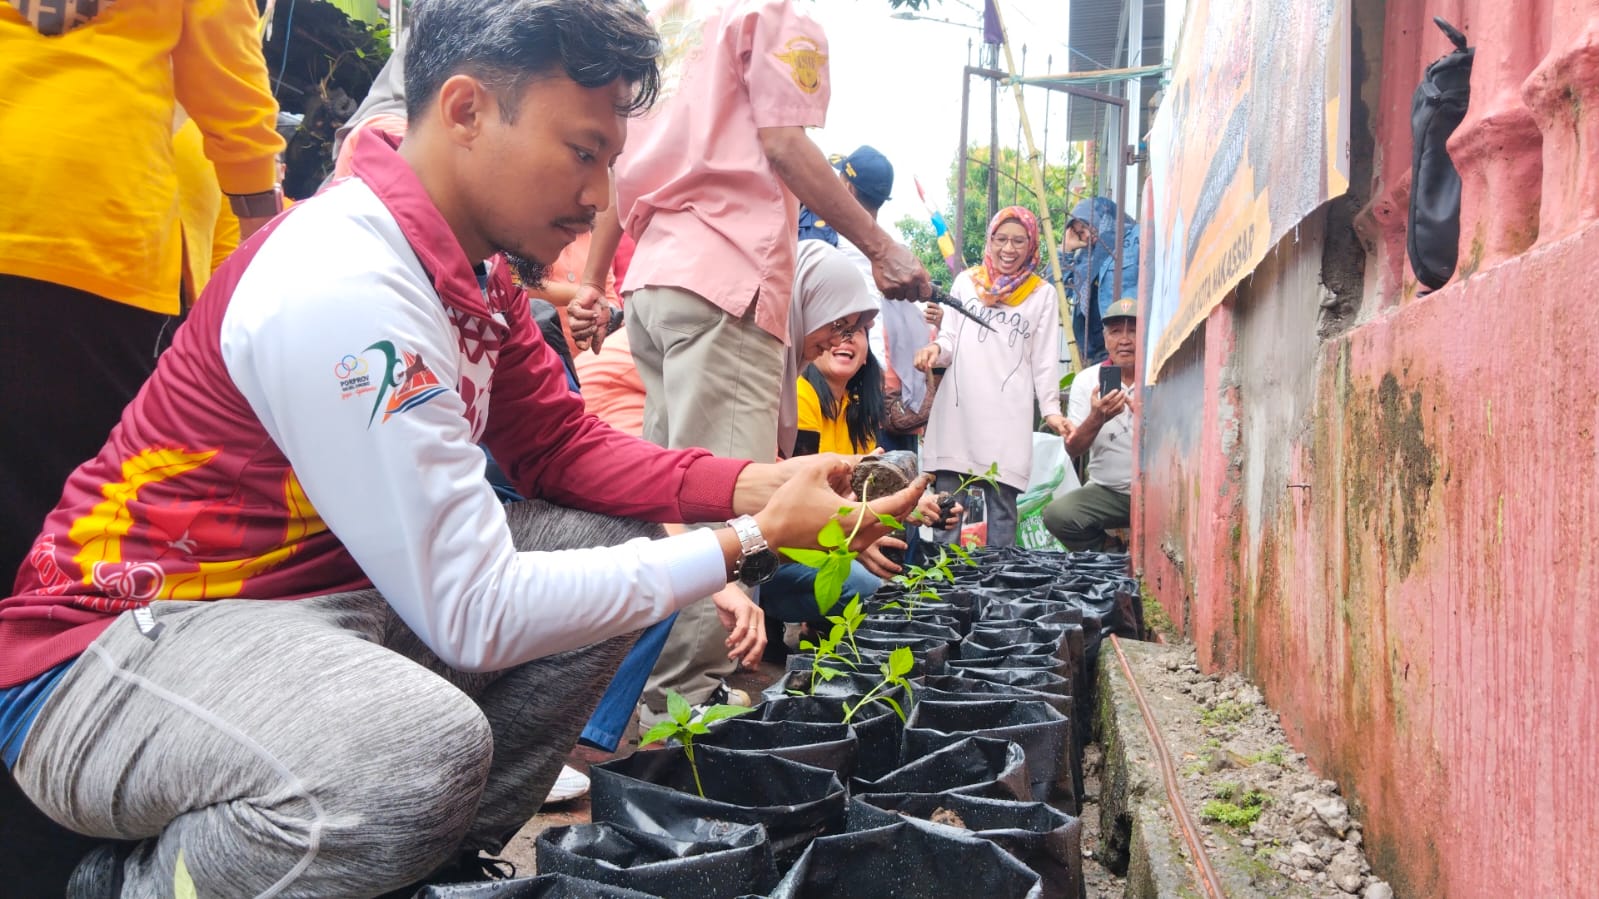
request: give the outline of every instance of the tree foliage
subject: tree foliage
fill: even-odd
[[[969,266],[981,260],[988,218],[989,146],[973,144],[968,150],[966,205],[964,212],[962,258]],[[1066,162],[1046,165],[1044,174],[1053,228],[1058,244],[1071,208],[1085,193],[1081,151],[1073,146]],[[1031,171],[1024,155],[1014,149],[1001,147],[996,171],[998,208],[1015,205],[1039,212]],[[895,223],[906,243],[934,276],[934,280],[947,289],[951,278],[937,243],[931,223],[925,217],[907,216]],[[959,158],[951,161],[946,183],[949,200],[943,213],[953,235],[957,215],[955,208],[959,178]]]

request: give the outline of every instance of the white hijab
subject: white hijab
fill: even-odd
[[[795,277],[789,310],[788,345],[785,358],[779,419],[779,451],[786,456],[792,454],[798,432],[797,381],[804,366],[805,339],[807,335],[839,319],[858,313],[864,313],[859,326],[868,327],[878,312],[878,302],[867,288],[857,268],[836,248],[820,240],[804,240],[798,246]]]

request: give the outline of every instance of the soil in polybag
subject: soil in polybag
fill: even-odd
[[[919,757],[910,759],[902,766],[876,779],[868,780],[858,776],[852,780],[851,791],[855,793],[942,792],[971,793],[998,798],[1031,801],[1033,796],[1025,754],[1021,746],[1011,741],[969,735]]]
[[[695,746],[713,746],[729,750],[762,753],[834,771],[845,784],[854,773],[858,749],[857,736],[848,724],[793,721],[767,721],[749,716],[722,721],[714,726],[709,734],[697,738]]]
[[[1041,896],[1040,876],[990,841],[906,819],[889,826],[817,839],[772,892],[769,899],[883,899],[887,897],[914,897],[918,899],[1034,899]]]
[[[857,711],[850,724],[857,739],[855,777],[875,778],[898,767],[900,746],[903,723],[894,710],[884,703],[871,703]],[[757,708],[762,721],[797,721],[842,723],[845,703],[853,705],[859,697],[795,696],[767,700]],[[897,688],[887,694],[906,707],[902,694]]]
[[[920,757],[958,740],[965,734],[1012,741],[1022,746],[1030,775],[1031,798],[1042,801],[1056,794],[1068,802],[1073,811],[1077,811],[1079,798],[1072,770],[1072,727],[1069,719],[1042,700],[995,699],[978,702],[944,702],[931,700],[918,702],[907,723],[902,746],[902,756],[907,759]]]
[[[694,779],[682,747],[639,752],[591,768],[592,820],[682,839],[692,838],[694,822],[707,820],[765,825],[779,871],[793,862],[808,842],[820,834],[835,832],[841,827],[845,792],[837,776],[831,771],[772,756],[702,746],[694,749],[706,797],[697,795]]]
[[[721,834],[713,839],[684,840],[609,823],[593,823],[549,828],[539,835],[536,841],[536,866],[541,873],[562,873],[670,899],[727,899],[768,890],[779,880],[763,825],[711,822],[720,826]]]
[[[415,894],[414,899],[656,899],[651,894],[563,874],[542,874],[538,876],[490,882],[433,885],[425,887]]]
[[[853,796],[847,808],[847,831],[857,831],[897,823],[902,815],[969,832],[972,836],[991,841],[1040,875],[1043,899],[1081,899],[1084,893],[1081,846],[1081,821],[1044,803],[1007,801],[954,793],[934,794],[866,794]]]

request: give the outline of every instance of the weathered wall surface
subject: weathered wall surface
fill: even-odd
[[[1145,396],[1137,436],[1142,474],[1135,496],[1135,553],[1153,594],[1196,642],[1205,666],[1244,669],[1262,685],[1296,743],[1364,809],[1373,861],[1404,897],[1586,896],[1599,894],[1599,649],[1599,353],[1599,5],[1591,1],[1357,3],[1357,52],[1372,68],[1363,87],[1374,146],[1354,223],[1366,251],[1354,269],[1365,287],[1351,308],[1324,285],[1347,291],[1349,217],[1334,209],[1309,218],[1212,317]],[[1420,298],[1405,263],[1403,226],[1409,174],[1409,99],[1424,66],[1447,48],[1428,19],[1435,13],[1462,25],[1479,47],[1472,110],[1451,144],[1465,182],[1461,274],[1444,289]]]

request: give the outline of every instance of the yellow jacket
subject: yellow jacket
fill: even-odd
[[[183,256],[173,138],[174,104],[180,102],[202,131],[205,150],[223,192],[243,195],[273,189],[276,157],[284,142],[274,129],[277,111],[260,46],[254,0],[119,0],[90,23],[59,36],[43,37],[8,3],[0,3],[0,273],[53,282],[145,309],[169,314],[178,311]]]

